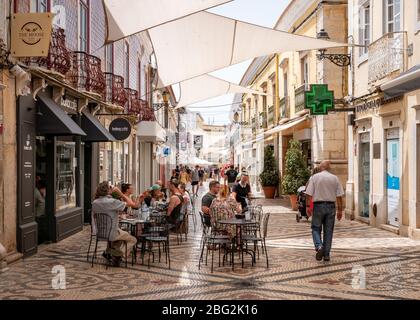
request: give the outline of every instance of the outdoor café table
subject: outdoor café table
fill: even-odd
[[[234,218],[233,219],[221,220],[217,222],[218,224],[223,225],[234,225],[236,228],[236,238],[237,242],[235,247],[235,244],[234,247],[239,248],[242,258],[242,269],[244,266],[244,262],[243,253],[245,252],[250,255],[251,255],[252,259],[252,265],[254,264],[255,258],[255,252],[252,250],[243,248],[243,244],[242,237],[243,227],[250,226],[257,224],[257,222],[253,220],[238,219]],[[232,266],[234,270],[234,257],[232,262]]]

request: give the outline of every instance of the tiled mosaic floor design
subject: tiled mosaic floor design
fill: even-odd
[[[60,243],[42,247],[37,255],[9,266],[9,271],[0,275],[0,299],[143,299],[206,299],[210,300],[225,299],[291,299],[295,300],[332,299],[420,299],[420,242],[398,237],[394,234],[355,222],[344,221],[337,223],[332,261],[328,263],[315,261],[311,240],[310,223],[303,221],[297,224],[294,213],[272,201],[258,200],[265,204],[264,209],[273,213],[270,218],[268,243],[269,247],[270,269],[266,270],[265,259],[262,255],[256,267],[251,267],[250,258],[246,258],[246,266],[244,270],[238,265],[233,273],[230,267],[216,267],[214,273],[210,274],[210,266],[198,270],[200,231],[190,235],[188,241],[177,246],[174,240],[171,249],[172,269],[168,270],[166,263],[154,263],[149,270],[147,266],[137,265],[127,268],[111,268],[106,271],[105,266],[96,264],[93,268],[85,261],[90,228]],[[53,266],[64,265],[66,273],[66,290],[52,290]],[[356,274],[352,273],[357,266],[365,267],[366,289],[358,289],[353,284]]]

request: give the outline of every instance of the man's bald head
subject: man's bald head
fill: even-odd
[[[329,171],[331,168],[331,161],[327,160],[323,161],[322,161],[320,165],[321,172],[322,171]]]

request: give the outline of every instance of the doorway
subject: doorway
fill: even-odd
[[[370,133],[364,133],[360,135],[360,139],[359,174],[359,213],[360,217],[369,218],[370,214],[370,185],[371,187],[370,178],[371,172],[370,168],[371,164],[370,156],[371,158],[370,137]]]
[[[387,165],[387,180],[386,184],[387,192],[387,207],[388,217],[387,221],[389,225],[399,227],[400,204],[401,177],[400,158],[400,149],[399,128],[387,130],[387,157],[386,161]]]

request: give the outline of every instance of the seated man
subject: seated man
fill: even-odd
[[[204,214],[204,216],[205,222],[207,226],[211,226],[211,209],[210,209],[214,199],[216,199],[218,194],[219,194],[220,188],[220,183],[217,181],[211,181],[209,185],[209,191],[202,199],[202,206],[201,210]]]
[[[104,257],[112,261],[115,266],[118,266],[123,255],[122,246],[125,241],[127,244],[127,252],[128,254],[132,252],[133,248],[137,243],[137,239],[119,228],[119,213],[125,209],[127,205],[130,206],[135,204],[117,188],[112,189],[107,182],[102,182],[97,189],[95,199],[92,204],[92,213],[102,213],[108,215],[111,219],[111,225],[110,240],[112,243],[111,248],[108,248],[106,252],[104,252]],[[115,199],[110,195],[113,193],[118,194],[122,201]]]

